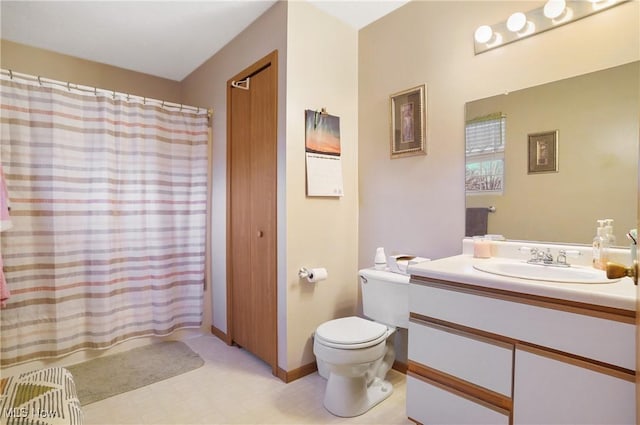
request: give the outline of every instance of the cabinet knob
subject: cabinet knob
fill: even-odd
[[[261,238],[264,236],[264,232],[261,230],[260,229],[257,233],[257,235],[260,239]]]
[[[632,267],[627,267],[621,264],[609,262],[606,263],[606,274],[608,279],[615,279],[630,276],[633,280],[635,285],[638,285],[638,262],[634,261]]]

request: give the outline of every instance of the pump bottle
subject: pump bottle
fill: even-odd
[[[606,220],[597,220],[599,225],[596,232],[596,236],[594,237],[592,245],[593,251],[593,267],[597,269],[603,270],[606,268],[606,264],[608,260],[608,241],[606,236],[604,224]]]
[[[609,248],[616,245],[616,238],[613,232],[613,224],[614,220],[612,219],[606,219],[604,220],[605,224],[604,229],[605,227],[605,234],[604,236],[607,240]]]

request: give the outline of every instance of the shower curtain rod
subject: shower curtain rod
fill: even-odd
[[[67,82],[64,82],[32,75],[15,72],[9,69],[0,69],[2,75],[7,76],[12,80],[16,78],[22,79],[27,81],[36,82],[41,85],[48,84],[60,86],[69,90],[75,90],[97,94],[99,93],[111,95],[114,99],[117,97],[124,97],[128,100],[133,99],[142,101],[146,105],[147,103],[156,104],[163,108],[170,108],[182,110],[193,111],[199,113],[206,110],[210,119],[214,110],[181,104],[150,98],[104,89]]]

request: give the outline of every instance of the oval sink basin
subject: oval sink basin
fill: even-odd
[[[609,283],[614,283],[621,279],[607,279],[605,272],[600,270],[581,266],[559,267],[530,264],[523,262],[519,263],[494,261],[487,261],[489,262],[474,265],[473,267],[480,271],[503,276],[534,280],[547,281],[565,283],[584,283],[588,284]]]

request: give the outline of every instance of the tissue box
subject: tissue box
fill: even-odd
[[[400,255],[392,255],[387,257],[387,264],[389,271],[396,273],[408,275],[407,270],[409,265],[417,264],[423,261],[429,261],[429,259],[405,254]]]

